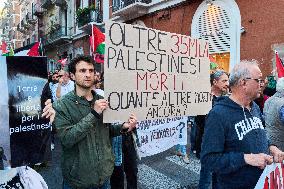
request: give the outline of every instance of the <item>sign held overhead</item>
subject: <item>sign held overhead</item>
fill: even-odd
[[[126,121],[130,113],[135,113],[139,121],[194,115],[207,114],[211,106],[211,101],[209,75],[209,57],[208,50],[209,46],[207,42],[199,39],[193,39],[188,36],[166,32],[140,26],[114,22],[108,22],[105,27],[106,43],[104,70],[105,72],[105,99],[109,101],[109,108],[104,113],[104,122]]]

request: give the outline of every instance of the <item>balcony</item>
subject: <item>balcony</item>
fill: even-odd
[[[55,0],[42,0],[42,4],[41,7],[45,9],[47,9],[52,6],[55,5]]]
[[[28,12],[26,15],[26,20],[28,24],[30,24],[35,25],[37,21],[34,17],[32,13]]]
[[[43,45],[46,47],[53,47],[55,45],[60,45],[64,44],[69,43],[72,39],[68,33],[66,27],[63,27],[59,26],[58,28],[52,29],[49,33],[44,36],[43,37]]]
[[[23,19],[21,21],[21,28],[27,30],[31,29],[30,28],[30,24],[25,21],[27,20]]]
[[[149,4],[152,3],[152,0],[112,0],[112,6],[113,16],[118,16],[128,20],[136,18],[144,15],[147,14],[148,8],[149,8]]]
[[[38,3],[34,5],[33,10],[33,15],[37,16],[38,17],[42,17],[44,13],[44,10],[39,3]]]
[[[22,18],[21,25],[24,29],[29,30],[31,26],[26,20],[25,17],[23,20]]]
[[[85,31],[87,33],[91,34],[91,25],[98,25],[96,26],[102,25],[103,19],[103,12],[97,9],[93,10],[85,11],[84,13],[80,14],[79,15],[77,11],[77,18],[78,28]]]
[[[26,34],[26,30],[22,27],[21,26],[20,22],[17,26],[17,31],[22,32],[20,33]]]

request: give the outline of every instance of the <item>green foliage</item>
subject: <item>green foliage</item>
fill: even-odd
[[[83,8],[78,8],[76,12],[76,17],[77,21],[83,17],[88,17],[90,15],[91,11],[94,11],[95,9],[95,5],[91,5],[91,6]]]
[[[51,23],[50,26],[50,32],[48,33],[53,33],[59,29],[60,27],[60,25],[53,20],[51,20],[50,23]]]

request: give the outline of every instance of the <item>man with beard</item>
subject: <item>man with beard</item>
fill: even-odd
[[[95,79],[95,72],[93,58],[86,56],[80,56],[75,58],[74,58],[68,66],[71,78],[75,81],[75,89],[62,97],[53,105],[56,112],[55,121],[62,147],[62,159],[63,189],[106,189],[109,185],[109,180],[113,170],[114,164],[114,160],[111,143],[111,138],[125,132],[131,132],[136,126],[137,121],[135,115],[131,114],[127,122],[120,125],[103,124],[103,113],[108,107],[108,102],[92,90]],[[44,112],[47,112],[43,115],[48,115],[50,111],[45,108]]]
[[[229,83],[232,93],[230,96],[220,97],[217,101],[212,109],[209,113],[206,120],[201,155],[201,163],[210,169],[210,171],[216,174],[217,181],[216,188],[221,189],[238,189],[242,188],[249,189],[254,188],[265,166],[273,162],[273,157],[275,162],[282,162],[284,157],[280,155],[284,153],[276,147],[270,144],[267,138],[262,121],[261,113],[259,107],[252,101],[261,95],[261,88],[264,83],[261,72],[256,61],[243,61],[234,67],[230,74]]]
[[[228,78],[229,80],[228,75],[224,70],[219,70],[219,69],[210,74],[211,93],[212,97],[212,106],[214,106],[214,104],[218,97],[223,96],[221,95],[226,95],[228,91],[228,84],[229,86]],[[199,115],[195,117],[196,129],[196,144],[195,142],[196,154],[197,158],[200,158],[201,147],[202,139],[204,132],[205,121],[206,115]],[[199,189],[207,189],[210,185],[210,184],[212,180],[212,185],[213,189],[214,189],[215,185],[215,175],[210,172],[207,167],[202,164],[201,165],[200,177],[199,184]]]
[[[50,89],[52,94],[52,102],[55,102],[57,98],[56,97],[56,91],[58,86],[58,82],[59,78],[58,73],[54,72],[56,73],[52,74],[52,78],[50,83],[49,84]]]
[[[217,70],[211,74],[210,75],[211,92],[212,98],[212,106],[214,106],[214,104],[217,98],[223,95],[226,95],[228,91],[228,86],[229,84],[228,79],[228,74],[223,70]],[[198,158],[200,158],[201,146],[204,129],[205,119],[206,115],[198,115],[200,116],[196,116],[195,121],[197,127],[196,144],[196,153]]]

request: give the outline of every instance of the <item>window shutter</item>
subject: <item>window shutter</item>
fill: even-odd
[[[198,20],[198,25],[195,31],[197,31],[198,35],[199,35],[199,39],[204,39],[209,41],[209,50],[210,54],[215,53],[229,52],[230,50],[230,28],[231,22],[229,17],[226,11],[220,7],[216,5],[211,5],[201,15]]]

